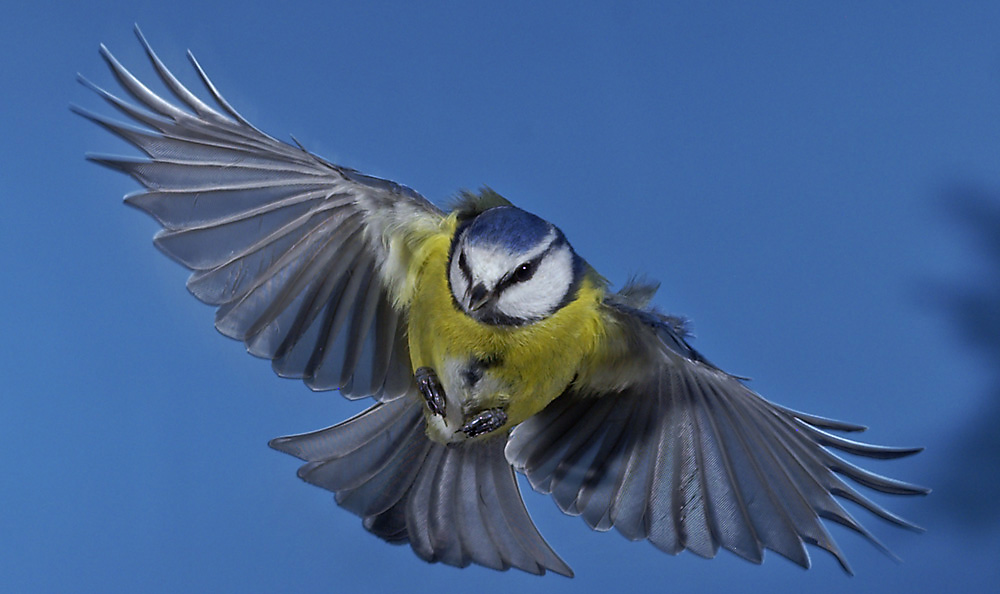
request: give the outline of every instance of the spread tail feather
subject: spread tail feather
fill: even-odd
[[[365,528],[389,542],[409,542],[416,554],[424,560],[463,567],[473,563],[499,570],[514,568],[540,575],[547,570],[572,577],[572,571],[541,537],[524,507],[513,471],[504,455],[505,437],[448,446],[431,441],[426,435],[421,402],[407,398],[377,404],[347,421],[315,432],[271,440],[271,447],[308,462],[297,471],[302,480],[334,492],[338,504],[361,517]]]

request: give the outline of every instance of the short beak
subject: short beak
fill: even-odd
[[[491,294],[482,283],[477,283],[468,293],[469,310],[473,311],[479,310],[491,299]]]

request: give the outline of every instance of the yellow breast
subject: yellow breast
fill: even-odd
[[[449,399],[449,407],[459,401],[467,413],[500,406],[505,407],[508,415],[508,427],[512,427],[538,412],[563,392],[577,374],[583,359],[594,351],[602,336],[599,307],[603,296],[603,287],[587,278],[582,281],[575,299],[549,317],[536,323],[515,327],[493,326],[476,321],[460,310],[453,300],[447,280],[448,255],[456,223],[454,216],[444,220],[440,233],[424,238],[411,266],[412,289],[407,327],[412,369],[427,366],[435,370]],[[483,370],[484,377],[470,386],[467,363],[475,361],[489,362]],[[431,437],[440,441],[452,441],[451,436],[429,432]]]

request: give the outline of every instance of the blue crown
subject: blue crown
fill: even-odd
[[[466,233],[466,241],[471,245],[502,245],[516,252],[525,252],[538,244],[554,230],[559,239],[563,239],[561,232],[550,223],[530,213],[512,206],[499,206],[485,211],[476,217],[470,225]]]

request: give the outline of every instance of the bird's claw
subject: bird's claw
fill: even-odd
[[[440,416],[444,417],[446,413],[446,401],[444,389],[435,371],[429,367],[421,367],[416,370],[415,375],[417,386],[431,412]]]
[[[490,408],[479,412],[469,419],[458,431],[464,432],[468,437],[476,437],[496,430],[504,426],[508,420],[508,416],[506,412],[503,408]]]

